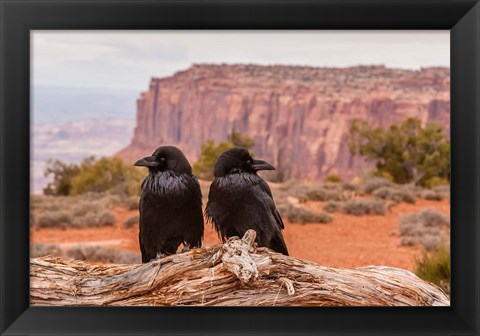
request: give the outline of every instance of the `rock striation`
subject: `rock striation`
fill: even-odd
[[[319,180],[329,174],[336,173],[347,179],[357,176],[371,166],[360,158],[351,156],[348,150],[348,132],[350,123],[353,118],[365,119],[375,125],[386,126],[401,122],[408,117],[416,117],[425,123],[432,120],[440,123],[449,135],[450,127],[450,68],[432,67],[415,70],[393,69],[382,66],[361,66],[342,68],[329,68],[293,66],[228,65],[199,64],[165,78],[152,78],[148,91],[142,93],[137,102],[136,128],[130,145],[119,152],[119,156],[132,160],[151,152],[159,145],[169,144],[179,146],[192,163],[199,157],[201,144],[210,139],[225,141],[232,129],[255,138],[254,152],[256,156],[270,161],[277,167],[277,179],[290,179]]]

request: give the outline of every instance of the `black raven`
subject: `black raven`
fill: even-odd
[[[149,173],[142,183],[139,209],[140,213],[139,221],[140,225],[139,239],[143,263],[148,262],[160,255],[167,255],[176,253],[178,246],[183,243],[185,248],[201,246],[204,229],[204,223],[202,211],[202,198],[200,186],[197,179],[192,173],[192,169],[186,157],[178,148],[171,146],[161,146],[151,156],[145,157],[135,162],[134,166],[143,166],[148,167]]]
[[[210,188],[205,214],[208,220],[212,222],[217,232],[223,241],[233,236],[242,237],[248,229],[254,229],[257,234],[256,241],[259,246],[267,247],[275,251],[288,255],[288,251],[282,235],[283,222],[274,202],[271,190],[267,183],[256,172],[260,170],[274,170],[275,168],[268,162],[253,159],[248,151],[243,148],[235,147],[226,151],[219,156],[214,168],[214,179]]]

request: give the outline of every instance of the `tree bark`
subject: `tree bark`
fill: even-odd
[[[121,306],[164,306],[177,305],[222,306],[446,306],[450,304],[448,296],[438,287],[422,280],[409,271],[385,266],[371,266],[352,269],[328,267],[276,253],[264,248],[255,248],[255,231],[249,230],[242,239],[235,237],[225,243],[206,248],[195,249],[188,252],[169,256],[140,265],[93,265],[77,260],[64,260],[54,257],[31,258],[31,304],[45,306],[83,305],[90,306],[110,305]]]

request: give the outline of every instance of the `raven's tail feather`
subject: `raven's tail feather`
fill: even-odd
[[[289,255],[287,247],[282,234],[280,233],[276,235],[271,242],[271,249],[275,251],[283,254],[288,256]]]

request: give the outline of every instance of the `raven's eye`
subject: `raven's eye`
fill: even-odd
[[[162,156],[159,160],[161,161],[159,162],[165,162],[166,159],[163,157]]]
[[[248,161],[247,159],[247,164],[251,165],[253,162],[250,158]]]

